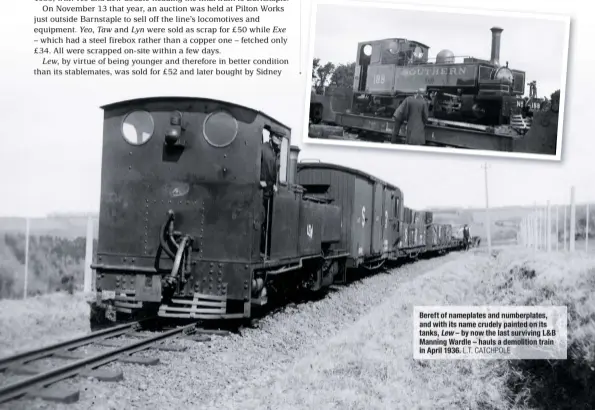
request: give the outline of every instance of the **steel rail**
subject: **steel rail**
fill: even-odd
[[[196,326],[196,323],[188,325],[171,330],[146,339],[142,339],[136,342],[90,357],[73,362],[65,365],[11,384],[9,385],[0,387],[0,403],[2,403],[18,398],[36,389],[42,389],[63,380],[76,376],[82,372],[94,369],[116,360],[123,355],[130,355],[136,352],[149,348],[151,344],[161,340],[169,338]]]
[[[0,358],[0,373],[15,365],[24,364],[33,361],[53,356],[55,353],[66,350],[67,351],[105,339],[122,335],[134,330],[144,320],[124,324],[96,332],[92,332],[80,337],[61,342],[2,358]]]

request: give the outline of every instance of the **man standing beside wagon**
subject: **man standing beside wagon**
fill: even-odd
[[[390,143],[397,144],[400,129],[403,122],[407,121],[406,142],[409,145],[425,145],[426,141],[425,136],[425,127],[429,120],[429,111],[428,104],[424,96],[426,89],[421,87],[414,95],[406,98],[395,111],[393,115],[395,123]]]

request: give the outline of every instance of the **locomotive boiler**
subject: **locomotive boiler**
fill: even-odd
[[[456,62],[454,53],[449,50],[443,50],[438,53],[434,62],[429,61],[428,55],[430,47],[419,42],[400,38],[394,38],[358,43],[353,90],[351,114],[390,118],[403,99],[421,89],[425,89],[430,109],[430,116],[437,119],[489,126],[511,126],[518,129],[529,129],[526,101],[522,98],[525,91],[525,71],[513,69],[500,62],[500,42],[503,29],[493,26],[492,31],[491,59],[487,60],[470,57],[463,57],[461,62]]]

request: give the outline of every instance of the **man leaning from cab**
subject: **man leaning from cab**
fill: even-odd
[[[263,143],[261,161],[260,186],[263,191],[263,199],[264,215],[262,229],[261,254],[266,252],[264,245],[270,229],[266,230],[271,217],[272,209],[271,199],[277,190],[278,159],[282,137],[280,132],[270,129],[269,132],[269,140]]]

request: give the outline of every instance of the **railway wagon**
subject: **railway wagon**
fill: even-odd
[[[314,162],[299,163],[297,182],[311,195],[328,200],[341,208],[341,239],[337,246],[349,253],[347,260],[347,268],[354,268],[360,266],[370,268],[387,260],[395,260],[398,256],[397,243],[401,238],[403,211],[403,193],[398,187],[394,186],[361,171],[334,164]]]
[[[414,258],[416,257],[425,250],[426,242],[426,217],[427,212],[421,211],[417,211],[407,207],[405,207],[403,223],[403,237],[399,249],[400,256],[410,257]]]
[[[462,240],[453,237],[452,232],[452,228],[450,225],[429,223],[427,226],[426,231],[426,252],[437,252],[442,253],[453,247],[458,248],[462,246]]]
[[[298,152],[291,148],[291,131],[287,126],[261,112],[232,103],[201,98],[175,97],[152,97],[119,102],[104,106],[103,147],[98,245],[95,265],[97,299],[92,305],[91,325],[102,324],[103,319],[119,321],[118,316],[146,314],[185,319],[239,319],[251,317],[251,308],[267,304],[267,292],[296,282],[313,290],[329,286],[344,264],[343,257],[332,249],[342,237],[338,206],[319,200],[309,200],[294,180]],[[272,202],[272,218],[267,222],[271,227],[265,239],[271,248],[261,247],[261,233],[265,216],[260,178],[263,139],[272,132],[281,137],[277,189]]]

